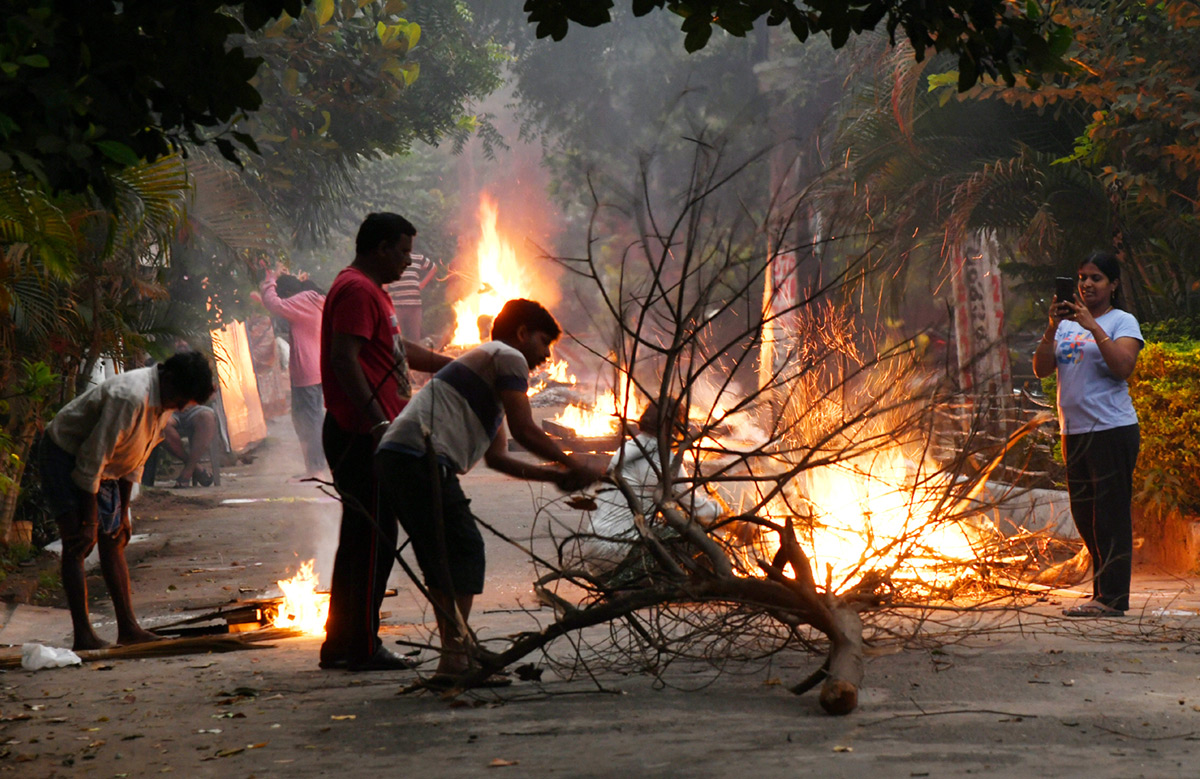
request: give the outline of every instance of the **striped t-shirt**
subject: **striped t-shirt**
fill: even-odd
[[[382,438],[379,448],[419,455],[425,452],[424,430],[429,429],[434,450],[438,457],[461,473],[467,472],[483,457],[504,420],[504,411],[500,392],[506,390],[527,391],[529,368],[524,355],[513,347],[499,341],[491,341],[469,351],[439,370],[425,386],[421,388],[390,426]]]
[[[421,294],[422,282],[435,267],[434,263],[424,255],[412,254],[411,259],[411,264],[401,275],[400,279],[385,286],[394,307],[421,306]]]

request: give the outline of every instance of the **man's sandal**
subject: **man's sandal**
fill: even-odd
[[[1124,610],[1116,609],[1103,603],[1096,601],[1091,601],[1086,603],[1065,609],[1061,612],[1065,617],[1082,618],[1115,617],[1125,616]]]

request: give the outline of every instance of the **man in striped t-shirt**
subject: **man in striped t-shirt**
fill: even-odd
[[[385,286],[393,304],[402,335],[406,340],[417,342],[421,339],[422,306],[421,291],[435,277],[436,265],[424,255],[415,254],[411,256],[412,263],[401,275],[400,279]]]
[[[527,394],[529,373],[547,360],[561,330],[551,314],[535,300],[508,300],[492,324],[492,341],[472,349],[439,370],[386,429],[374,458],[384,512],[397,517],[408,535],[434,605],[442,647],[434,683],[447,683],[469,667],[464,629],[476,595],[483,591],[485,564],[484,542],[458,478],[482,460],[491,468],[516,478],[552,482],[565,491],[577,490],[601,478],[604,473],[565,453],[534,421]],[[554,464],[544,465],[508,455],[503,425],[505,421],[514,438],[536,457]]]

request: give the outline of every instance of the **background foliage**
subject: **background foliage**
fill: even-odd
[[[1153,508],[1161,515],[1174,509],[1193,514],[1200,513],[1200,342],[1194,340],[1174,343],[1148,343],[1139,356],[1137,368],[1130,382],[1130,391],[1138,415],[1141,433],[1141,448],[1135,478],[1136,500],[1142,505]]]
[[[238,46],[227,46],[230,36],[245,29],[231,9],[240,9],[246,26],[256,28],[285,10],[298,14],[304,0],[245,0],[237,4],[203,0],[125,0],[119,3],[101,0],[3,0],[0,8],[0,118],[0,170],[16,170],[39,179],[55,191],[83,192],[89,188],[106,200],[113,194],[109,175],[144,160],[152,162],[187,145],[214,141],[225,155],[233,156],[235,142],[254,148],[249,136],[224,133],[241,113],[260,107],[261,97],[250,82],[260,63]]]

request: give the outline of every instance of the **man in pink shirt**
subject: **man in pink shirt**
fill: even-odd
[[[321,378],[320,354],[322,310],[327,297],[313,282],[269,271],[260,286],[261,302],[272,315],[286,320],[290,327],[290,351],[289,370],[291,385],[291,413],[293,424],[299,439],[305,463],[305,477],[310,478],[322,475],[326,465],[321,438],[321,431],[324,406]]]

